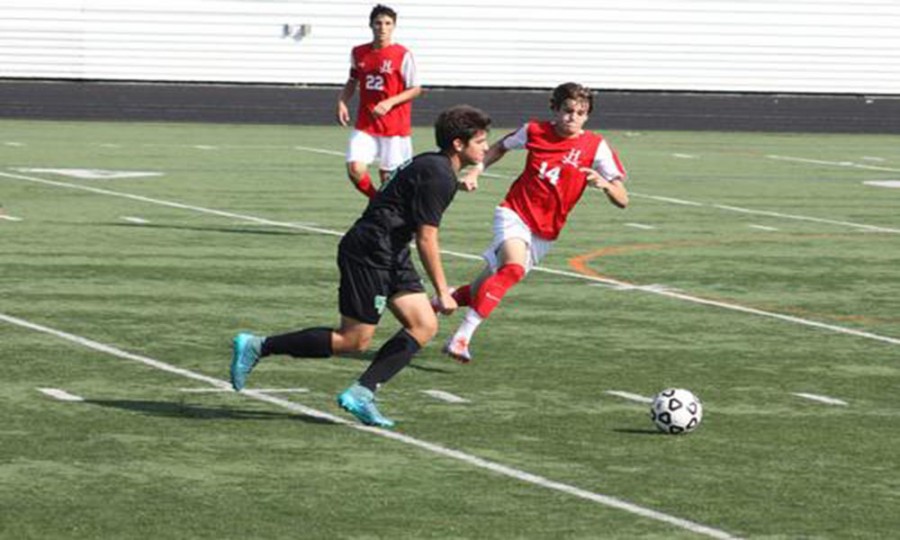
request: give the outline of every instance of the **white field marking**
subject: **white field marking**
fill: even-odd
[[[607,394],[619,397],[636,402],[649,404],[653,402],[653,399],[648,397],[628,392],[622,391],[611,390],[604,392]]]
[[[193,145],[193,148],[200,150],[208,151],[211,150],[218,150],[219,147],[211,145]]]
[[[900,229],[882,227],[850,222],[831,220],[806,216],[788,214],[723,205],[702,203],[669,198],[638,193],[630,192],[629,195],[632,196],[645,198],[678,204],[703,207],[708,206],[722,210],[747,214],[753,214],[793,220],[808,221],[854,228],[877,232],[900,233]]]
[[[882,162],[886,161],[884,158],[872,156],[862,156],[861,159],[863,160],[877,162]]]
[[[16,171],[28,173],[42,173],[53,174],[83,179],[99,180],[129,178],[153,177],[162,176],[162,172],[140,171],[121,171],[94,169],[45,168],[14,168]]]
[[[235,391],[230,387],[226,388],[179,388],[179,392],[192,393],[229,393]],[[310,389],[304,388],[259,388],[253,390],[255,391],[273,394],[286,393],[308,393]]]
[[[638,285],[623,283],[615,285],[610,285],[602,283],[592,283],[588,286],[600,286],[609,288],[618,291],[641,291],[654,293],[658,293],[666,291],[675,291],[678,289],[671,288],[661,284]]]
[[[98,146],[102,148],[121,148],[122,146],[121,144],[111,143],[99,143]]]
[[[829,224],[855,228],[870,231],[892,233],[900,233],[900,229],[860,224],[856,223],[820,218],[787,214],[767,211],[755,210],[725,205],[714,204],[713,207],[730,211],[748,214],[769,216],[778,218]]]
[[[657,228],[653,226],[645,224],[629,222],[624,224],[625,226],[639,229],[648,230],[652,230]]]
[[[4,214],[0,213],[0,219],[8,221],[17,222],[23,221],[23,218]]]
[[[766,226],[755,224],[749,224],[748,227],[760,230],[767,231],[778,231],[779,229],[774,227]]]
[[[294,148],[297,150],[328,155],[343,156],[347,155],[343,152],[340,152],[309,147],[301,146],[295,146]]]
[[[290,226],[305,227],[318,227],[320,224],[313,222],[289,222]],[[236,220],[235,224],[255,226],[264,226],[269,225],[264,223],[248,223],[244,220]]]
[[[637,505],[618,498],[590,491],[556,481],[499,463],[399,433],[379,428],[365,426],[341,417],[274,396],[259,390],[244,390],[241,395],[277,406],[299,414],[320,419],[406,444],[489,471],[538,486],[557,491],[660,522],[713,538],[728,540],[736,538],[728,532]],[[217,388],[230,388],[230,383],[147,357],[127,352],[92,340],[0,313],[0,320],[15,325],[54,336],[112,356],[137,362],[163,371],[206,383]]]
[[[3,142],[5,146],[16,147],[20,147],[25,146],[23,143],[19,142],[12,141]]]
[[[848,406],[848,403],[842,400],[826,396],[806,393],[793,393],[793,395],[807,399],[831,405],[844,406]]]
[[[803,158],[787,156],[773,155],[767,155],[766,157],[770,159],[806,163],[834,166],[854,168],[869,170],[896,172],[900,172],[900,169],[894,168],[876,166],[856,163],[851,161],[829,161]]]
[[[691,154],[675,153],[671,155],[676,158],[683,159],[696,159],[699,157]]]
[[[697,202],[668,197],[648,195],[644,194],[636,193],[630,193],[630,195],[652,199],[675,204],[690,206],[694,206],[701,207],[706,206],[706,204]]]
[[[900,339],[782,314],[766,311],[731,303],[706,299],[685,294],[672,289],[660,288],[656,286],[640,286],[613,279],[586,275],[573,272],[538,266],[532,270],[553,275],[564,276],[616,288],[629,287],[638,290],[688,302],[771,318],[796,324],[896,345],[900,345]],[[300,226],[292,223],[281,222],[245,215],[190,205],[76,184],[47,180],[15,174],[0,172],[0,177],[17,179],[59,187],[63,187],[134,200],[234,219],[243,219],[248,221],[333,236],[341,237],[342,233],[324,228]],[[441,250],[446,254],[472,260],[481,260],[481,256],[450,251]]]
[[[465,403],[469,403],[470,401],[466,399],[451,393],[445,391],[430,389],[432,390],[424,390],[421,392],[436,399],[450,403],[459,404]]]
[[[63,390],[55,388],[38,388],[39,391],[44,394],[55,399],[62,401],[79,402],[84,401],[84,398],[67,392]]]
[[[343,236],[340,232],[323,228],[302,226],[296,224],[271,220],[229,212],[147,197],[95,187],[43,179],[8,173],[0,172],[0,177],[5,177],[24,180],[54,186],[75,189],[105,195],[124,198],[163,206],[213,215],[255,223],[283,227],[334,236]]]
[[[142,218],[131,216],[121,216],[121,219],[128,222],[138,224],[148,224],[151,222],[150,221]]]
[[[866,181],[862,183],[865,185],[878,187],[895,188],[900,188],[900,180],[886,180],[882,181]]]

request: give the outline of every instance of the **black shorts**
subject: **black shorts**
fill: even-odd
[[[341,315],[369,324],[378,324],[390,298],[401,292],[425,292],[424,286],[410,259],[408,251],[390,269],[377,268],[357,262],[346,255],[343,249],[338,249],[338,265],[341,277],[339,291],[339,307]]]

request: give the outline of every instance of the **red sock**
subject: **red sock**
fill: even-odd
[[[354,183],[355,188],[365,195],[370,199],[374,197],[377,192],[377,190],[372,184],[370,175],[366,172],[360,179],[358,183]]]
[[[461,307],[466,307],[471,305],[471,286],[467,284],[460,287],[453,292],[452,296],[457,303]]]
[[[485,280],[477,292],[471,303],[471,307],[483,318],[488,318],[491,312],[495,309],[509,289],[521,280],[525,275],[525,271],[524,267],[518,264],[505,264],[498,269],[497,272]]]

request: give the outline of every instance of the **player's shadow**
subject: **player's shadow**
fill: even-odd
[[[373,360],[377,352],[378,351],[367,351],[362,353],[342,353],[336,357],[342,360],[352,360],[368,364]],[[445,368],[425,365],[419,362],[409,363],[406,369],[410,369],[425,372],[443,374],[450,374],[454,373],[454,370]]]
[[[192,405],[176,402],[137,400],[84,400],[88,404],[140,413],[150,415],[184,419],[203,420],[297,420],[312,424],[338,425],[329,419],[294,413],[288,413],[239,409],[224,407],[211,407]]]
[[[629,434],[636,435],[666,435],[657,429],[651,429],[621,428],[617,428],[612,431],[619,433]]]

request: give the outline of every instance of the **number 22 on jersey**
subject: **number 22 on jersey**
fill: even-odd
[[[366,74],[365,87],[367,90],[382,91],[384,90],[384,79],[381,75],[371,74]]]

